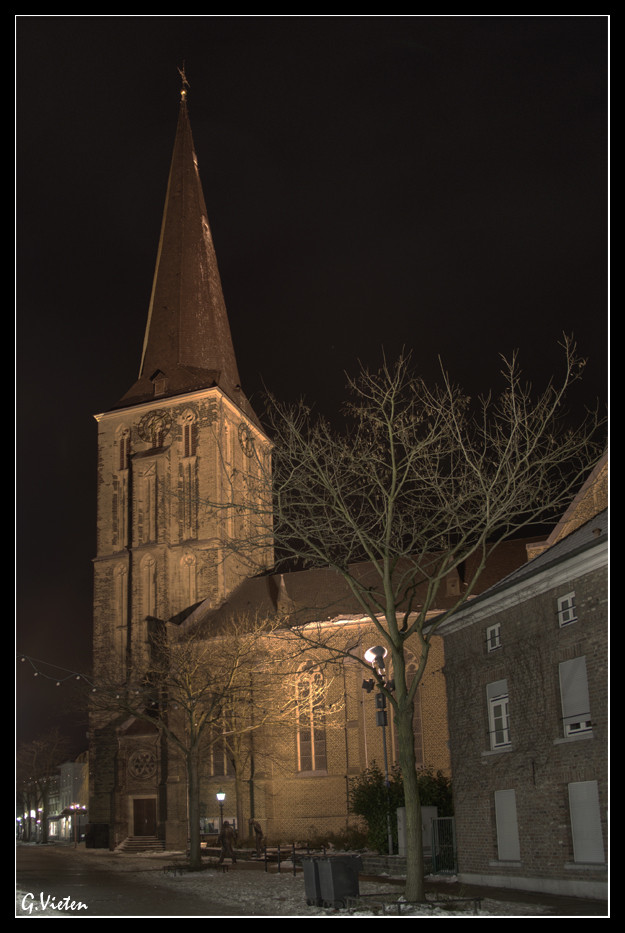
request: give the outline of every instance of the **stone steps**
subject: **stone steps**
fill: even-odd
[[[164,842],[155,836],[129,836],[117,847],[116,851],[129,854],[148,851],[164,851]]]

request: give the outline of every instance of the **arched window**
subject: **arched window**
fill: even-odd
[[[188,458],[196,456],[198,427],[193,411],[186,410],[182,417],[182,457]]]
[[[184,600],[189,606],[197,601],[197,563],[195,555],[191,552],[185,552],[181,561],[181,566],[182,588],[184,596]]]
[[[117,660],[121,680],[126,674],[126,661],[128,622],[128,573],[126,565],[120,565],[114,571],[114,607],[116,620],[114,634],[114,655]]]
[[[156,562],[152,555],[148,554],[143,559],[141,563],[142,615],[144,617],[157,615]]]
[[[298,747],[298,770],[303,771],[326,771],[327,765],[324,701],[324,680],[322,672],[311,662],[307,662],[301,669],[297,685],[298,727],[297,737]]]
[[[127,545],[129,512],[129,481],[128,472],[130,464],[130,429],[126,426],[122,425],[117,432],[116,440],[117,450],[114,456],[114,464],[116,459],[116,469],[113,473],[112,480],[112,517],[111,528],[112,536],[111,543],[118,550]]]
[[[119,432],[118,447],[119,458],[118,463],[118,468],[120,471],[127,470],[129,465],[130,449],[130,432],[127,427],[123,427]]]
[[[234,765],[226,737],[228,731],[225,722],[221,729],[214,727],[212,728],[211,743],[211,772],[212,776],[232,776],[234,773]]]

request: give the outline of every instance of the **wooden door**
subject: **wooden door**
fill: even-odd
[[[156,798],[139,798],[134,800],[133,805],[134,825],[133,834],[136,836],[152,836],[156,835]]]

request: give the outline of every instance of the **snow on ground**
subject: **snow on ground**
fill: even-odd
[[[373,906],[368,909],[362,903],[349,909],[311,905],[307,903],[304,876],[300,870],[294,876],[291,862],[283,862],[279,873],[274,864],[267,873],[258,865],[251,867],[239,862],[225,873],[213,867],[197,872],[169,873],[162,870],[163,866],[185,861],[180,852],[126,856],[104,850],[86,849],[81,846],[79,850],[85,859],[101,860],[107,870],[136,871],[138,881],[148,871],[150,884],[186,892],[198,903],[198,916],[210,916],[202,914],[202,900],[229,908],[236,904],[236,916],[302,917],[331,918],[372,916]],[[399,912],[396,904],[402,900],[401,887],[382,880],[373,882],[360,879],[359,895],[386,895],[384,899],[390,902],[386,909],[386,916],[476,917],[472,904],[461,910],[454,904],[450,910],[439,906],[403,906]],[[511,917],[549,915],[549,908],[484,899],[477,913],[479,917],[500,916]],[[26,892],[18,890],[16,894],[16,917],[27,916],[43,918],[76,917],[76,912],[39,904],[32,905]],[[31,905],[38,909],[29,911]]]

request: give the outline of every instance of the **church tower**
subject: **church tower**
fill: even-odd
[[[113,408],[96,416],[98,435],[97,553],[94,562],[94,678],[122,684],[141,675],[147,666],[150,625],[156,621],[180,622],[201,601],[208,600],[217,608],[243,580],[271,566],[273,557],[263,513],[270,469],[269,442],[242,391],[189,121],[186,78],[184,78],[143,347],[137,379]],[[90,821],[100,825],[132,821],[132,814],[111,815],[109,802],[116,779],[111,766],[108,778],[101,751],[97,774],[100,787],[92,790]],[[252,499],[258,508],[241,508]]]

